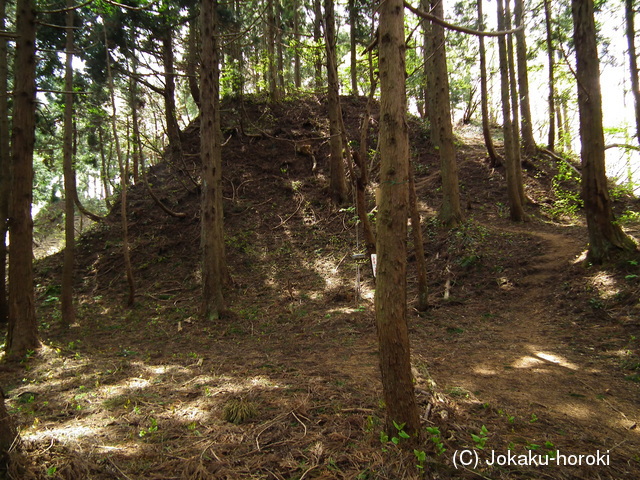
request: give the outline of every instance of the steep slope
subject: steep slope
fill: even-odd
[[[134,309],[124,309],[126,292],[117,204],[107,222],[81,237],[77,262],[78,323],[65,331],[57,326],[57,296],[61,267],[59,255],[39,262],[39,315],[45,348],[19,365],[0,372],[9,405],[23,429],[24,453],[15,455],[16,478],[46,478],[47,471],[61,478],[188,478],[420,478],[419,458],[380,441],[381,402],[372,302],[374,285],[369,266],[355,264],[350,255],[363,250],[351,207],[333,208],[327,199],[327,109],[320,99],[306,98],[273,106],[251,99],[224,105],[224,180],[226,244],[234,284],[227,293],[232,314],[216,324],[199,319],[199,233],[197,176],[198,126],[184,131],[185,163],[177,166],[163,161],[150,169],[149,180],[157,196],[174,211],[185,212],[186,218],[170,217],[156,206],[141,184],[130,189],[129,219],[138,298]],[[558,168],[546,159],[533,160],[527,169],[527,192],[536,203],[528,208],[534,220],[517,226],[507,220],[503,172],[488,166],[481,146],[470,136],[459,147],[461,190],[468,220],[450,233],[441,229],[435,217],[439,201],[439,167],[424,126],[411,120],[412,145],[429,267],[432,309],[423,316],[411,311],[410,325],[417,390],[426,425],[441,429],[423,444],[429,478],[636,478],[640,475],[637,403],[639,396],[637,346],[640,325],[629,319],[638,318],[637,283],[631,263],[608,271],[584,268],[574,261],[584,247],[585,231],[578,218],[563,222],[547,213],[556,196],[552,186]],[[485,452],[545,453],[558,447],[566,455],[611,450],[610,466],[596,468],[477,465],[477,473],[453,467],[454,452],[477,444],[483,424],[486,428]],[[345,118],[350,138],[356,138],[365,99],[344,99]],[[319,165],[314,175],[312,159],[296,152],[296,144],[309,144]],[[410,256],[410,300],[414,294],[413,260]],[[376,146],[373,121],[370,146]]]

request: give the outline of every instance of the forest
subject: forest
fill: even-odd
[[[0,320],[3,349],[0,371],[0,479],[131,480],[288,479],[640,479],[640,89],[636,48],[637,0],[123,0],[0,0]]]

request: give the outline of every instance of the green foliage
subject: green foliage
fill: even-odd
[[[580,178],[574,170],[567,162],[557,162],[558,172],[552,179],[552,188],[555,195],[556,199],[551,207],[547,209],[550,215],[555,217],[564,216],[572,217],[576,215],[579,210],[583,208],[584,204],[579,191]]]
[[[474,441],[476,448],[480,449],[484,449],[486,442],[488,438],[488,432],[487,428],[483,425],[478,435],[472,434],[471,435],[473,441]]]
[[[430,435],[429,439],[434,445],[436,452],[438,456],[442,455],[446,450],[442,438],[441,433],[438,427],[426,427],[426,432]]]

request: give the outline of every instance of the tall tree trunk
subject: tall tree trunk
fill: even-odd
[[[424,18],[422,21],[423,35],[423,54],[424,72],[425,80],[424,84],[425,116],[430,120],[430,126],[431,140],[436,145],[440,144],[437,137],[438,133],[434,126],[435,96],[436,94],[434,70],[434,60],[432,23]],[[430,0],[421,0],[421,7],[423,11],[430,11]]]
[[[132,129],[132,140],[131,144],[132,148],[132,154],[131,158],[133,179],[133,183],[137,185],[139,178],[139,168],[141,161],[141,146],[139,124],[139,115],[138,110],[140,103],[138,97],[138,81],[136,80],[138,68],[138,60],[136,55],[135,46],[132,48],[131,63],[131,69],[134,75],[130,79],[130,96],[129,100],[131,113]],[[135,37],[135,27],[134,29],[134,39]]]
[[[355,2],[355,0],[349,0],[348,5],[350,32],[350,68],[351,94],[354,96],[358,96],[357,73],[357,40],[356,36],[357,22],[357,12]]]
[[[544,0],[547,51],[548,61],[548,87],[549,91],[548,102],[548,111],[549,117],[548,121],[549,125],[548,142],[547,148],[553,151],[555,147],[555,68],[554,53],[553,30],[551,6],[551,0]]]
[[[522,200],[518,183],[517,166],[516,164],[519,160],[519,154],[514,132],[514,127],[512,119],[511,100],[511,91],[509,82],[507,44],[506,40],[503,36],[498,37],[500,71],[504,142],[507,189],[510,211],[510,216],[513,221],[523,221],[526,217],[522,205]],[[503,0],[497,0],[498,30],[505,30]]]
[[[127,280],[128,288],[127,306],[132,307],[135,302],[135,283],[134,279],[130,253],[127,211],[127,202],[128,170],[124,159],[123,158],[117,127],[117,113],[114,81],[111,66],[111,57],[107,49],[107,75],[112,111],[111,122],[112,132],[120,174],[121,188],[121,207],[120,211],[121,215],[121,223],[123,239],[122,245],[125,268],[125,275]],[[106,33],[105,28],[105,44],[107,44]]]
[[[162,37],[162,49],[164,69],[164,79],[165,83],[164,94],[164,101],[167,130],[167,134],[169,141],[169,147],[172,161],[176,163],[182,160],[183,152],[180,131],[176,115],[175,92],[175,79],[174,62],[173,43],[172,26],[165,25]]]
[[[322,41],[322,31],[321,29],[323,20],[321,0],[314,0],[313,6],[314,12],[314,29],[313,33],[314,43],[314,60],[315,82],[315,87],[318,92],[322,90],[324,83],[322,72],[323,65],[322,58],[322,49],[321,45]]]
[[[75,322],[75,313],[73,303],[73,291],[75,248],[75,220],[74,191],[75,175],[73,167],[73,125],[74,105],[73,84],[74,17],[73,0],[67,0],[66,5],[68,9],[66,13],[66,49],[65,82],[64,128],[63,151],[63,166],[65,197],[65,245],[63,267],[61,299],[61,308],[62,322],[66,327]]]
[[[199,81],[198,74],[199,59],[198,56],[198,35],[199,33],[196,21],[191,21],[189,24],[186,66],[186,73],[188,80],[189,90],[195,104],[199,107],[200,103]]]
[[[9,273],[9,316],[6,346],[6,356],[13,359],[21,357],[28,351],[38,347],[38,341],[32,264],[33,224],[31,215],[33,175],[33,157],[35,137],[36,83],[35,79],[36,67],[35,43],[36,39],[36,19],[34,0],[17,0],[16,30],[21,34],[16,40],[13,129],[12,138],[12,185],[10,203],[10,216],[12,220],[10,227]]]
[[[436,139],[440,154],[443,199],[439,217],[444,224],[449,227],[456,227],[462,220],[458,176],[458,172],[451,117],[448,73],[446,56],[444,28],[440,25],[434,23],[431,27],[432,31],[432,43],[433,69],[430,73],[433,78],[434,103],[432,119],[432,130],[437,132]],[[439,18],[444,18],[444,10],[441,0],[431,0],[432,13]]]
[[[224,306],[223,287],[226,281],[226,264],[224,244],[222,190],[222,173],[219,98],[219,64],[217,8],[218,0],[202,0],[201,9],[202,50],[201,59],[201,120],[200,124],[201,144],[202,179],[201,222],[202,274],[202,314],[205,319],[212,320],[218,319],[223,314]]]
[[[280,94],[278,86],[278,80],[276,58],[276,40],[275,9],[274,0],[268,0],[267,5],[266,26],[267,30],[266,35],[268,62],[267,80],[269,89],[269,95],[272,102],[276,102],[280,100]]]
[[[6,280],[7,254],[6,234],[8,229],[9,205],[9,199],[11,180],[11,168],[9,119],[8,98],[3,93],[0,97],[0,323],[6,323],[8,316],[8,305]],[[3,38],[0,42],[0,92],[8,92],[7,42]],[[5,31],[6,0],[0,0],[0,30]]]
[[[285,81],[284,74],[285,70],[284,65],[283,40],[282,21],[282,6],[280,0],[275,0],[275,8],[274,12],[275,16],[275,29],[276,35],[275,35],[277,59],[277,75],[278,95],[280,99],[285,95]]]
[[[421,219],[418,208],[413,168],[413,164],[409,164],[409,196],[411,225],[416,261],[418,296],[416,309],[421,312],[426,311],[428,307],[428,292],[427,269],[422,233],[421,223]]]
[[[495,167],[502,163],[502,159],[499,156],[495,148],[491,134],[489,121],[488,102],[488,86],[487,77],[486,52],[484,40],[484,36],[478,36],[479,42],[480,79],[481,93],[482,129],[486,148],[492,165]],[[483,0],[477,0],[478,20],[478,30],[484,30],[484,18],[482,6]]]
[[[588,262],[601,263],[609,258],[614,251],[632,251],[636,249],[635,243],[626,235],[615,221],[608,192],[605,165],[604,135],[602,123],[602,102],[599,65],[593,5],[593,0],[572,0],[572,14],[574,25],[574,42],[576,50],[576,72],[578,88],[578,101],[580,121],[580,133],[582,145],[582,193],[585,206],[589,238]]]
[[[536,153],[537,148],[533,134],[528,75],[526,37],[524,28],[516,33],[516,47],[518,79],[521,119],[522,148],[525,155],[530,156]],[[515,0],[515,6],[514,10],[516,27],[524,26],[524,4],[523,0]]]
[[[105,202],[107,209],[111,210],[111,203],[110,198],[112,193],[110,186],[110,179],[109,168],[107,162],[104,145],[104,135],[102,125],[101,123],[97,126],[99,138],[100,151],[101,163],[101,171],[100,176],[102,181],[105,194]]]
[[[626,37],[627,37],[629,61],[630,73],[632,90],[634,98],[634,105],[636,124],[636,134],[637,140],[640,144],[640,87],[635,39],[636,32],[634,24],[635,22],[634,0],[625,0]]]
[[[300,44],[300,7],[299,0],[293,0],[293,16],[294,42],[295,46],[294,51],[294,83],[296,90],[300,90],[302,86],[301,71]]]
[[[512,119],[512,127],[514,147],[516,182],[522,205],[528,202],[524,190],[521,155],[520,136],[519,98],[514,54],[513,35],[507,35],[507,54],[511,103]],[[506,30],[510,30],[512,26],[510,4],[510,0],[506,0],[506,7],[504,19],[505,20],[504,27]]]
[[[420,424],[411,371],[407,320],[406,271],[409,162],[408,130],[406,118],[405,63],[404,8],[402,0],[387,0],[380,5],[380,30],[379,59],[381,88],[379,141],[381,161],[380,170],[380,195],[377,220],[378,232],[378,270],[375,297],[375,307],[378,339],[380,347],[380,362],[386,412],[386,431],[396,433],[393,422],[405,425],[404,430],[410,435],[419,436]]]
[[[347,187],[343,160],[342,123],[342,114],[339,95],[339,81],[337,68],[334,2],[329,0],[325,0],[325,40],[327,60],[328,82],[328,100],[330,131],[330,194],[332,201],[339,206],[347,200]]]

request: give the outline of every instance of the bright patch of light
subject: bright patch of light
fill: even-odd
[[[560,356],[554,354],[543,352],[536,352],[535,355],[540,358],[548,362],[556,364],[573,370],[577,370],[578,366],[570,362],[564,358]]]

